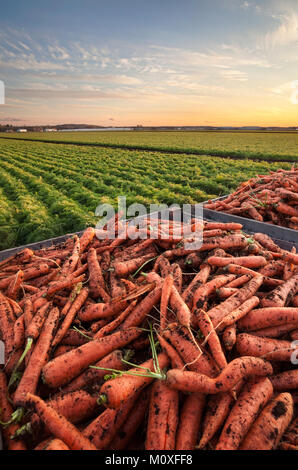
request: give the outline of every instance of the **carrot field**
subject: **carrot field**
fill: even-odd
[[[117,207],[117,196],[127,196],[127,205],[136,202],[141,203],[148,207],[152,203],[178,204],[199,202],[229,193],[236,188],[239,183],[259,173],[266,173],[282,168],[290,168],[291,164],[287,163],[245,160],[236,160],[184,153],[171,153],[152,151],[131,150],[120,148],[99,147],[49,143],[10,139],[0,139],[0,250],[80,230],[96,223],[95,210],[99,204],[110,203]]]
[[[229,131],[225,132],[183,131],[111,131],[97,132],[55,132],[51,133],[31,132],[24,134],[0,134],[0,137],[66,143],[72,143],[84,145],[126,148],[131,149],[165,151],[189,153],[193,154],[229,157],[235,157],[243,159],[247,158],[255,160],[275,160],[298,161],[298,132],[245,132]]]

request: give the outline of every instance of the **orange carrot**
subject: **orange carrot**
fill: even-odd
[[[220,393],[209,396],[205,413],[202,425],[202,433],[198,448],[201,449],[205,448],[206,446],[221,427],[225,420],[230,410],[231,405],[234,400],[231,393],[227,392],[220,392]],[[237,384],[238,389],[240,389],[242,382],[239,383],[241,384]]]
[[[236,328],[235,324],[233,324],[225,328],[224,333],[223,331],[222,339],[225,349],[228,351],[232,350],[232,349],[236,343]]]
[[[169,389],[165,383],[160,381],[155,381],[151,389],[148,420],[145,447],[146,450],[175,450],[175,446],[176,432],[178,424],[178,392],[175,390]]]
[[[225,423],[217,444],[216,450],[237,450],[241,442],[247,433],[250,427],[255,420],[258,414],[264,407],[271,398],[273,394],[273,388],[269,378],[260,378],[254,382],[245,384]]]
[[[109,380],[102,385],[100,392],[102,397],[104,397],[106,403],[109,408],[118,408],[133,394],[143,389],[154,380],[154,376],[149,375],[147,371],[153,371],[154,369],[153,360],[151,359],[141,364],[142,369],[138,368],[130,369],[127,374],[125,374],[112,380]],[[161,369],[163,369],[169,364],[169,360],[166,354],[162,353],[158,355],[158,362]]]
[[[247,256],[239,257],[223,258],[215,256],[208,258],[208,263],[213,266],[226,266],[229,264],[235,264],[249,268],[258,268],[266,265],[267,264],[267,260],[262,256]]]
[[[90,295],[95,299],[99,297],[105,302],[110,302],[110,297],[107,293],[105,289],[104,280],[102,272],[97,256],[96,249],[92,248],[88,251],[87,260],[88,258],[89,281]]]
[[[96,233],[95,229],[93,227],[89,227],[86,229],[85,230],[80,238],[80,253],[83,253],[93,240]]]
[[[37,339],[40,333],[42,327],[47,317],[49,311],[51,307],[51,303],[50,302],[46,302],[37,312],[32,319],[26,330],[26,337],[29,338]]]
[[[60,439],[72,450],[96,450],[96,447],[85,437],[79,432],[77,428],[64,417],[56,412],[51,406],[47,404],[39,397],[30,393],[27,393],[24,400],[25,404],[29,407],[33,408],[34,410],[40,417],[49,431],[55,436]]]
[[[163,336],[167,339],[176,350],[183,360],[189,370],[205,374],[211,377],[217,375],[218,370],[212,358],[203,351],[199,351],[197,346],[190,335],[188,329],[175,323],[168,325],[168,329],[163,332]]]
[[[248,355],[256,357],[262,357],[270,361],[290,361],[294,349],[293,349],[290,341],[267,338],[254,336],[250,334],[242,333],[237,336],[236,348],[238,353],[243,356]]]
[[[69,448],[62,440],[58,439],[53,439],[49,441],[41,450],[53,451],[57,451],[61,450],[62,451],[66,450],[70,450]]]
[[[217,289],[236,278],[234,275],[228,274],[230,275],[223,275],[217,276],[213,279],[197,288],[194,293],[193,298],[193,308],[202,308],[210,295]]]
[[[44,402],[58,413],[63,416],[69,421],[74,424],[84,421],[92,417],[96,413],[100,411],[100,407],[97,403],[98,395],[96,391],[79,390],[68,392],[63,391],[54,395],[49,399]],[[35,437],[46,432],[47,432],[44,423],[38,414],[32,414],[30,421],[29,429]]]
[[[143,422],[146,414],[149,400],[150,387],[148,387],[144,390],[143,390],[136,402],[127,419],[122,426],[113,439],[110,445],[110,450],[126,450],[127,446],[133,437],[133,436]]]
[[[276,448],[291,420],[293,415],[293,399],[289,393],[281,393],[272,400],[263,410],[250,429],[240,446],[240,450],[272,450]]]
[[[4,296],[0,293],[0,334],[5,344],[5,363],[9,357],[13,350],[14,344],[14,324],[15,320],[14,315],[10,306],[8,302]]]
[[[227,327],[232,325],[237,322],[245,316],[249,315],[253,308],[254,309],[259,303],[259,298],[256,296],[252,296],[252,297],[242,303],[242,305],[226,316],[221,321],[217,326],[217,331],[222,331]],[[240,321],[237,325],[239,326]]]
[[[137,328],[130,328],[113,334],[98,340],[91,341],[49,361],[43,368],[43,378],[46,384],[53,388],[55,388],[70,382],[73,378],[77,376],[90,365],[102,358],[114,350],[122,347],[128,344],[139,336],[142,331]]]
[[[38,340],[35,345],[28,364],[20,381],[14,395],[14,403],[18,405],[24,405],[24,397],[27,392],[35,393],[42,368],[46,362],[50,346],[59,318],[59,312],[58,308],[53,308],[50,312],[48,317],[44,324],[44,325]]]
[[[198,392],[208,394],[212,394],[231,390],[241,379],[252,375],[261,376],[265,376],[272,373],[272,367],[269,362],[266,362],[259,358],[246,356],[234,359],[226,367],[217,377],[211,378],[203,374],[195,372],[176,369],[172,369],[167,372],[166,379],[167,385],[171,388],[185,392]]]
[[[22,348],[23,345],[25,340],[25,330],[24,319],[24,315],[22,315],[15,321],[14,326],[14,349],[16,350]]]
[[[269,307],[267,308],[253,309],[243,318],[238,323],[239,329],[247,331],[251,331],[269,327],[276,326],[288,323],[293,323],[298,322],[298,308],[292,307]]]
[[[132,409],[135,403],[138,392],[128,398],[117,410],[111,409],[107,409],[91,422],[83,431],[83,435],[91,441],[96,447],[99,450],[107,449],[112,442],[115,435],[122,427],[124,423]]]
[[[136,306],[137,300],[133,300],[130,304],[121,314],[112,321],[100,328],[99,331],[94,334],[94,339],[98,339],[103,337],[115,330],[119,327],[130,314]]]
[[[275,391],[287,391],[295,389],[298,389],[298,369],[294,369],[294,370],[285,371],[270,377],[273,387]]]
[[[292,298],[296,293],[298,289],[298,273],[296,273],[288,280],[268,294],[266,297],[262,299],[261,303],[263,307],[284,307],[288,298]]]
[[[7,296],[14,300],[16,300],[18,296],[19,291],[21,287],[21,285],[24,279],[24,273],[21,269],[20,271],[18,271],[14,277],[10,282],[7,292]]]
[[[82,389],[87,386],[89,386],[102,380],[105,375],[109,373],[109,369],[123,370],[124,366],[122,361],[123,357],[121,350],[115,350],[94,364],[94,366],[99,367],[101,369],[89,368],[85,370],[85,371],[75,378],[65,386],[63,387],[63,391],[67,392]],[[106,367],[108,369],[103,369]]]
[[[168,342],[161,336],[157,333],[157,337],[161,346],[163,350],[168,356],[171,362],[172,368],[181,368],[181,370],[184,366],[184,363],[176,350],[172,347],[170,343]]]
[[[196,317],[197,324],[205,338],[205,341],[207,341],[213,357],[220,370],[224,369],[227,365],[227,361],[223,351],[221,345],[220,341],[211,321],[209,316],[204,310],[200,309],[195,309],[194,313],[195,319]]]
[[[8,392],[6,376],[4,372],[0,369],[0,419],[2,423],[8,423],[11,419],[13,411],[14,411],[8,398]],[[26,450],[26,447],[23,441],[19,439],[13,440],[11,438],[20,426],[13,422],[11,424],[3,425],[2,431],[4,439],[4,443],[7,447],[8,450]]]
[[[238,290],[238,292],[207,312],[210,317],[215,328],[225,316],[232,312],[239,307],[245,301],[254,296],[263,282],[263,276],[259,275],[248,282],[248,283]]]
[[[177,430],[176,443],[176,450],[194,450],[197,442],[201,420],[205,404],[205,395],[198,393],[193,393],[186,397],[180,415],[179,425]]]
[[[88,288],[82,288],[82,289],[72,304],[72,305],[59,328],[59,330],[56,335],[52,342],[52,347],[54,347],[61,342],[61,341],[65,335],[72,323],[78,311],[82,306],[86,300],[88,296],[89,292]]]

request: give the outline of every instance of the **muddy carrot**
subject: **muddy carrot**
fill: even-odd
[[[166,384],[160,381],[155,381],[151,389],[147,430],[145,445],[145,450],[175,450],[175,442],[178,423],[178,391],[167,388]]]
[[[45,425],[52,434],[63,441],[72,450],[96,450],[96,447],[85,437],[79,432],[77,428],[64,417],[60,415],[40,398],[37,396],[30,393],[25,394],[25,402],[27,406],[33,408],[36,413],[40,416]]]
[[[217,444],[216,450],[237,450],[241,442],[246,435],[250,427],[253,423],[260,412],[271,398],[273,394],[273,388],[269,378],[260,378],[254,382],[245,384],[225,423]]]
[[[281,393],[272,400],[263,410],[250,429],[240,446],[240,450],[272,450],[276,448],[292,418],[293,414],[293,399],[289,393]]]
[[[55,337],[52,342],[52,347],[54,347],[61,342],[61,341],[67,332],[73,321],[79,309],[81,308],[88,296],[89,292],[88,288],[82,288],[82,289],[72,304],[72,305],[59,328],[59,329]]]
[[[50,346],[59,318],[59,312],[58,308],[53,308],[50,312],[48,317],[45,322],[38,340],[35,345],[28,364],[20,381],[14,395],[14,403],[18,405],[24,405],[24,397],[27,392],[35,393],[42,368],[45,364],[48,354]]]
[[[205,405],[205,395],[198,393],[193,393],[186,397],[180,414],[180,418],[176,438],[176,450],[194,450],[197,442],[201,421],[202,416]]]
[[[61,386],[69,382],[89,366],[113,351],[122,347],[128,344],[139,336],[142,331],[137,328],[130,328],[113,334],[98,340],[91,341],[68,352],[48,362],[43,368],[43,376],[44,382],[53,388]]]

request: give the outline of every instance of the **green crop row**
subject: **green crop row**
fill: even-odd
[[[16,139],[29,139],[47,142],[73,143],[94,146],[117,147],[131,149],[180,152],[193,154],[243,158],[248,158],[256,160],[267,160],[272,161],[277,160],[298,161],[298,132],[228,132],[197,132],[173,131],[169,132],[145,131],[94,131],[92,132],[67,132],[14,134],[0,134],[0,137]]]
[[[182,204],[199,202],[229,193],[236,188],[239,183],[257,174],[262,174],[282,168],[291,168],[289,163],[256,162],[249,160],[235,160],[195,155],[137,151],[84,146],[62,145],[28,141],[1,139],[0,144],[0,249],[16,246],[80,230],[96,223],[95,210],[100,203],[111,203],[116,209],[118,196],[127,196],[127,205],[134,203],[143,203],[148,209],[151,203]]]

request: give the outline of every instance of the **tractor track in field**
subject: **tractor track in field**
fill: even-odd
[[[19,138],[0,136],[0,139],[18,141],[23,141],[39,143],[70,145],[85,147],[91,147],[108,148],[134,151],[157,152],[167,154],[183,154],[190,155],[207,156],[226,159],[239,160],[250,160],[258,162],[279,163],[287,163],[292,164],[298,161],[298,157],[294,160],[290,160],[286,158],[271,159],[269,158],[259,158],[251,156],[240,155],[226,155],[222,153],[210,153],[207,151],[199,151],[180,149],[169,149],[154,147],[150,148],[141,146],[130,146],[121,144],[117,144],[82,142],[61,141],[53,140],[44,140],[25,138]]]

